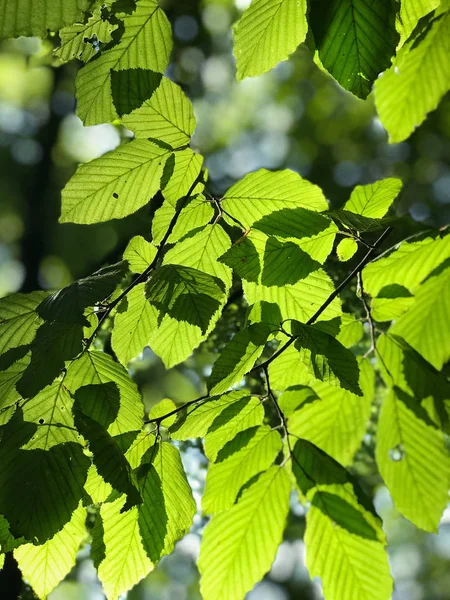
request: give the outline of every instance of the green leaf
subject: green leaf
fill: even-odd
[[[354,232],[366,232],[377,231],[386,227],[392,220],[391,218],[377,219],[371,218],[342,209],[338,209],[330,212],[330,215],[341,224]]]
[[[171,399],[165,398],[160,401],[155,405],[151,409],[149,415],[149,419],[157,419],[173,411],[177,408],[175,404]],[[169,428],[175,423],[176,419],[176,413],[161,422],[165,428]]]
[[[129,432],[141,430],[144,413],[144,409],[141,397],[136,385],[129,376],[126,370],[112,359],[108,354],[97,351],[88,351],[70,365],[63,383],[73,395],[80,387],[93,384],[97,385],[112,382],[119,388],[120,404],[117,416],[108,428],[108,433],[112,436],[117,436]]]
[[[313,271],[320,267],[320,263],[315,261],[305,252],[301,249],[296,241],[280,241],[274,236],[267,237],[264,233],[254,230],[245,233],[243,237],[239,240],[219,259],[232,268],[244,280],[263,284],[269,287],[274,285],[281,287],[287,284],[294,284],[301,279],[305,278]]]
[[[369,600],[390,600],[392,592],[392,582],[385,545],[385,538],[378,520],[357,502],[353,493],[348,486],[336,485],[326,485],[323,490],[316,491],[306,517],[306,531],[304,539],[306,547],[306,563],[311,577],[317,576],[321,577],[325,596],[337,600],[347,600],[351,598]]]
[[[42,323],[42,321],[36,311],[36,309],[48,294],[46,292],[36,291],[29,294],[14,294],[0,300],[0,353],[2,354],[8,350],[14,348],[31,343],[35,336],[36,331]]]
[[[174,162],[173,167],[168,176],[164,173],[162,184],[162,192],[167,204],[168,203],[175,209],[177,206],[177,201],[186,195],[195,181],[199,176],[203,162],[203,156],[186,147],[186,149],[174,152],[173,157]],[[204,189],[201,184],[194,189],[193,196]]]
[[[80,504],[74,512],[70,521],[52,538],[39,547],[28,543],[14,550],[14,557],[17,561],[23,576],[31,586],[38,597],[45,598],[68,574],[76,562],[77,553],[82,542],[86,536],[86,528],[85,523],[87,515],[85,508]]]
[[[76,58],[86,63],[97,54],[96,44],[107,44],[112,41],[112,37],[111,33],[118,28],[118,24],[113,24],[103,19],[100,7],[93,11],[91,17],[84,23],[75,23],[60,30],[59,35],[61,41],[60,45],[54,52],[55,56],[64,62],[68,62]]]
[[[113,490],[110,484],[104,481],[104,479],[99,475],[95,465],[92,464],[89,468],[85,486],[85,490],[93,504],[100,504],[106,501],[112,492]]]
[[[129,361],[138,356],[149,343],[150,338],[154,329],[157,325],[158,318],[156,309],[150,305],[145,296],[145,284],[143,283],[136,286],[128,293],[125,301],[119,305],[114,322],[114,327],[112,333],[112,347],[119,361],[126,367]]]
[[[401,36],[401,43],[405,42],[410,36],[416,27],[422,17],[423,17],[430,13],[438,7],[440,3],[440,0],[402,0],[401,3],[398,25],[398,30]]]
[[[114,490],[127,495],[126,509],[142,501],[132,479],[130,466],[114,439],[107,432],[107,427],[113,422],[119,407],[119,393],[117,387],[109,383],[98,386],[91,385],[80,388],[75,392],[74,416],[77,429],[88,442],[89,448],[93,455],[93,461],[98,473],[106,483],[110,484]],[[111,407],[111,393],[114,389],[113,403],[117,405]]]
[[[411,134],[425,119],[428,113],[436,109],[441,99],[450,88],[450,10],[430,22],[425,34],[421,36],[413,46],[404,46],[398,53],[393,66],[375,83],[375,99],[377,111],[380,119],[389,134],[389,142],[398,143],[408,138]]]
[[[217,258],[229,248],[231,243],[229,238],[221,226],[216,224],[207,227],[203,230],[177,243],[166,255],[163,264],[168,265],[173,263],[198,270],[213,277],[215,283],[219,279],[226,292],[231,285],[231,273],[229,268],[218,262]],[[186,359],[193,351],[207,336],[213,328],[219,317],[226,300],[226,294],[223,294],[215,312],[210,318],[208,330],[203,334],[201,328],[186,321],[180,321],[167,314],[160,324],[155,316],[155,327],[150,340],[150,345],[153,351],[161,357],[167,368]]]
[[[7,0],[0,0],[0,38],[13,38],[21,36],[37,36],[43,38],[47,36],[48,30],[56,31],[83,18],[83,11],[87,10],[93,0],[61,0],[57,3],[53,0],[35,0],[31,3],[27,0],[16,0],[13,4]]]
[[[206,199],[201,193],[188,201],[179,216],[176,224],[168,240],[169,243],[174,243],[180,241],[194,231],[204,229],[207,224],[211,221],[214,215],[214,210],[211,202]],[[156,211],[152,224],[152,233],[154,240],[159,242],[162,238],[167,230],[171,220],[175,214],[175,210],[167,201]]]
[[[292,325],[292,332],[297,338],[294,344],[295,349],[299,352],[302,369],[312,377],[336,387],[341,387],[356,394],[361,395],[361,391],[358,384],[359,376],[359,367],[355,355],[341,344],[332,336],[314,326],[310,326],[294,321]]]
[[[154,446],[156,442],[156,437],[147,431],[141,431],[137,436],[131,445],[126,452],[125,456],[130,465],[132,469],[136,469],[140,466],[142,459],[148,450]]]
[[[244,293],[248,303],[253,304],[264,301],[278,305],[283,319],[294,319],[304,322],[308,321],[324,303],[335,289],[332,280],[323,270],[317,270],[293,285],[286,285],[282,287],[273,286],[269,287],[251,282],[243,282]],[[342,314],[340,300],[336,297],[319,317],[319,321],[332,319]]]
[[[85,309],[109,297],[124,277],[128,270],[128,264],[123,261],[116,264],[107,266],[87,277],[74,282],[44,299],[37,307],[37,311],[41,318],[47,321],[57,321],[63,323],[88,325],[88,322],[84,315]]]
[[[27,450],[38,449],[47,450],[55,446],[69,442],[79,443],[79,437],[73,421],[72,412],[73,400],[61,381],[57,381],[23,404],[23,420],[36,425],[36,431],[33,436],[22,448]]]
[[[296,410],[301,408],[306,405],[320,399],[314,391],[313,389],[307,386],[297,385],[289,388],[282,393],[278,399],[278,403],[286,418],[288,418],[295,413]]]
[[[97,540],[94,536],[93,545],[97,544],[104,545],[104,556],[97,568],[98,575],[108,600],[117,600],[121,594],[129,590],[148,574],[152,570],[153,566],[144,549],[138,523],[138,510],[136,506],[124,512],[126,498],[124,494],[112,502],[104,503],[100,508],[100,513],[103,532],[103,539]],[[97,533],[94,528],[93,534]]]
[[[428,279],[418,288],[414,301],[409,309],[394,325],[390,333],[400,336],[439,371],[450,358],[450,269],[446,268],[443,272]]]
[[[0,512],[9,521],[11,533],[18,539],[23,535],[25,539],[41,544],[54,536],[71,518],[83,495],[83,489],[90,461],[84,454],[81,445],[71,442],[56,445],[47,450],[39,449],[27,450],[22,447],[29,442],[37,427],[24,421],[19,410],[4,428],[0,448],[0,458],[2,466],[0,474]]]
[[[76,81],[76,94],[78,102],[77,113],[86,126],[114,121],[119,116],[113,103],[111,77],[111,71],[123,71],[133,69],[148,69],[162,74],[168,65],[170,53],[172,48],[171,29],[167,18],[164,13],[159,7],[156,0],[138,0],[134,11],[115,14],[123,21],[124,31],[118,44],[107,50],[102,52],[99,57],[91,61],[79,71]]]
[[[16,388],[16,384],[20,379],[24,371],[28,366],[30,361],[30,354],[27,346],[22,346],[11,350],[1,355],[0,362],[0,425],[6,424],[15,412],[15,405],[20,401],[21,397]]]
[[[328,205],[323,193],[319,187],[302,178],[295,172],[287,170],[272,172],[265,169],[261,169],[247,175],[240,181],[231,187],[224,196],[222,203],[223,208],[247,228],[252,226],[254,222],[275,211],[287,208],[304,208],[315,211],[322,211],[327,209]]]
[[[201,592],[204,600],[241,600],[265,574],[270,568],[282,538],[289,507],[290,481],[283,467],[275,466],[268,470],[249,488],[245,490],[238,503],[228,510],[213,517],[210,523],[205,527],[198,563],[201,575]]]
[[[135,212],[149,202],[159,189],[164,166],[169,154],[168,150],[160,147],[146,140],[134,140],[99,158],[80,166],[62,191],[62,210],[60,223],[71,222],[85,224],[90,224],[124,217]]]
[[[223,409],[213,420],[205,434],[204,445],[205,454],[210,461],[216,461],[219,451],[230,441],[236,437],[238,433],[262,424],[264,419],[264,408],[259,398],[245,395],[245,392],[240,392],[241,398],[232,402]]]
[[[134,133],[136,138],[156,138],[165,142],[174,148],[188,144],[195,128],[195,119],[192,105],[185,95],[180,87],[173,83],[170,79],[163,77],[158,86],[149,98],[138,108],[122,119],[123,124]]]
[[[371,409],[374,392],[374,371],[370,364],[365,360],[360,363],[360,377],[359,384],[363,392],[363,396],[358,396],[344,389],[335,387],[319,381],[310,381],[310,387],[290,388],[280,396],[280,405],[283,409],[288,401],[296,408],[287,414],[289,430],[291,434],[310,441],[343,465],[351,464],[355,453],[361,445],[371,413]]]
[[[290,54],[305,40],[308,28],[306,17],[306,0],[254,0],[234,27],[235,54],[237,66],[237,80],[259,75],[271,69],[279,62],[287,59]]]
[[[268,324],[260,323],[256,323],[236,333],[230,342],[225,346],[214,365],[210,376],[207,382],[209,390],[211,394],[218,394],[226,391],[241,380],[244,375],[252,368],[256,361],[262,353],[271,333],[271,329]]]
[[[164,442],[158,445],[149,462],[142,465],[137,472],[140,490],[144,502],[139,508],[139,524],[144,548],[152,561],[157,562],[163,555],[170,554],[173,550],[176,542],[188,532],[192,524],[197,508],[188,482],[183,467],[178,449],[168,443]]]
[[[339,243],[336,248],[336,252],[338,257],[341,262],[345,262],[351,259],[355,255],[358,250],[358,245],[357,241],[352,238],[343,238]]]
[[[384,400],[380,414],[377,432],[376,460],[381,474],[399,511],[417,526],[427,531],[436,532],[443,511],[447,505],[448,497],[448,473],[450,469],[450,463],[442,432],[435,428],[421,407],[416,398],[408,395],[395,387]]]
[[[253,224],[253,227],[269,235],[273,235],[280,239],[284,239],[297,243],[302,250],[310,255],[312,259],[323,264],[333,248],[334,239],[338,229],[334,223],[328,216],[303,208],[297,208],[289,209],[285,208],[274,212],[261,218]]]
[[[224,298],[225,288],[221,280],[199,270],[180,265],[168,264],[159,268],[146,285],[146,295],[149,303],[159,311],[158,321],[159,325],[166,314],[177,320],[185,321],[200,328],[203,333],[207,331],[212,317],[219,307]]]
[[[378,219],[384,217],[392,203],[401,191],[402,187],[402,183],[400,179],[392,178],[387,178],[368,185],[360,186],[355,187],[349,199],[343,207],[344,210],[369,218]]]
[[[187,408],[185,413],[180,414],[176,422],[171,428],[171,437],[175,440],[183,440],[204,437],[212,424],[222,411],[229,408],[236,402],[240,402],[243,398],[248,396],[245,392],[239,391],[233,391],[217,397],[212,397]],[[242,411],[242,406],[238,404],[237,412]]]
[[[403,242],[388,255],[372,262],[362,271],[365,290],[374,297],[379,295],[383,288],[395,284],[403,286],[413,293],[417,287],[433,270],[450,257],[450,234],[445,237],[433,239],[429,237],[416,242]]]
[[[396,319],[401,316],[404,312],[410,308],[414,301],[414,296],[403,286],[395,284],[385,286],[380,292],[378,296],[372,299],[371,308],[371,313],[374,320],[379,321],[388,321]]]
[[[77,356],[82,350],[83,329],[81,325],[56,322],[50,323],[46,322],[39,329],[30,347],[31,351],[31,359],[20,380],[16,385],[17,391],[25,398],[31,398],[53,382],[63,369],[66,361],[70,360]]]
[[[123,259],[128,262],[130,270],[135,273],[141,274],[146,270],[156,257],[157,249],[154,245],[147,241],[141,236],[135,236],[129,242],[123,255]]]
[[[272,430],[265,425],[239,432],[236,437],[227,443],[219,452],[214,463],[210,465],[207,475],[204,493],[202,499],[202,510],[204,514],[213,514],[231,507],[234,503],[242,486],[259,473],[269,468],[272,464],[282,447],[281,437],[277,431]]]
[[[371,91],[372,85],[380,73],[390,65],[398,40],[398,35],[395,29],[396,3],[392,0],[316,0],[311,6],[310,23],[321,63],[330,74],[346,89],[361,98],[366,98]]]
[[[415,397],[421,404],[429,416],[435,423],[443,428],[446,424],[448,419],[445,413],[445,404],[450,401],[450,384],[445,377],[438,372],[401,338],[394,335],[387,334],[380,337],[377,346],[380,360],[379,365],[387,386],[398,388],[407,395]]]

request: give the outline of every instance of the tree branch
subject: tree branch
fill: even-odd
[[[356,267],[352,271],[329,296],[326,300],[306,323],[306,325],[312,325],[339,294],[351,281],[370,261],[378,248],[384,240],[390,233],[392,228],[388,227],[376,241]],[[265,369],[289,347],[294,343],[298,336],[292,336],[289,341],[264,362],[254,366],[250,371],[250,373],[254,372],[260,369]]]
[[[115,307],[127,296],[130,291],[140,283],[146,280],[149,275],[156,267],[165,250],[165,246],[177,222],[181,212],[198,184],[203,180],[203,173],[201,172],[192,184],[187,193],[182,199],[179,204],[179,208],[174,215],[171,220],[154,258],[150,265],[146,268],[144,272],[136,276],[126,289],[113,301],[107,307],[100,319],[94,331],[86,343],[83,353],[88,350],[93,341],[99,332],[103,324]]]

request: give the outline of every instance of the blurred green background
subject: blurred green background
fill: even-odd
[[[385,131],[375,115],[372,97],[363,102],[345,92],[315,66],[308,49],[301,46],[292,58],[264,76],[236,84],[230,26],[249,4],[249,0],[166,0],[162,3],[174,28],[175,48],[167,75],[182,86],[194,104],[198,125],[193,140],[194,148],[205,156],[210,178],[208,193],[219,197],[235,180],[260,167],[274,169],[290,168],[322,187],[332,206],[342,206],[354,186],[389,176],[399,176],[405,185],[395,207],[397,215],[409,215],[395,230],[391,243],[426,227],[440,228],[450,223],[450,97],[446,96],[439,107],[407,142],[389,146]],[[121,126],[101,125],[85,129],[75,113],[74,82],[79,62],[58,67],[52,53],[59,40],[55,36],[43,41],[21,38],[0,44],[0,295],[36,289],[56,289],[108,262],[119,260],[129,238],[139,233],[149,239],[153,203],[126,219],[90,226],[59,224],[60,192],[80,162],[92,160],[130,138],[130,133]],[[438,535],[422,534],[397,514],[373,462],[373,433],[376,428],[376,408],[354,468],[375,495],[376,506],[385,521],[391,564],[396,584],[394,600],[450,600],[450,507],[445,513]],[[199,396],[217,350],[243,321],[245,302],[237,288],[213,339],[206,343],[185,363],[167,372],[148,348],[129,367],[140,387],[147,409],[166,396],[180,403]],[[305,549],[301,539],[304,527],[304,510],[294,499],[286,536],[269,575],[248,596],[248,600],[321,600],[320,582],[310,582],[304,562]],[[178,544],[173,556],[164,558],[156,570],[127,595],[130,600],[200,600],[196,565],[203,519],[199,515],[190,534]],[[96,600],[104,597],[85,547],[73,572],[51,595],[50,600]],[[200,446],[184,445],[182,454],[198,501],[207,469]],[[341,280],[350,268],[331,262],[331,275]],[[23,597],[33,597],[28,589]]]

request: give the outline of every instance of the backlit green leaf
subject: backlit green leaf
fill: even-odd
[[[33,36],[46,37],[49,31],[54,31],[80,20],[83,16],[83,12],[89,8],[92,0],[35,0],[31,3],[27,0],[17,0],[12,3],[7,0],[0,0],[0,38],[12,38],[22,36]]]
[[[407,312],[396,322],[391,330],[392,333],[400,336],[438,370],[441,370],[443,366],[450,358],[450,269],[446,269],[440,274],[430,278],[418,288],[414,301]]]
[[[39,547],[31,544],[26,544],[14,550],[14,557],[18,562],[20,570],[39,598],[45,598],[66,576],[75,564],[78,551],[82,541],[86,536],[86,528],[85,523],[87,515],[86,510],[80,505],[74,512],[70,521],[52,538]]]
[[[39,305],[47,296],[47,292],[37,291],[29,294],[14,294],[0,300],[0,351],[2,354],[11,348],[14,348],[31,343],[36,332],[42,321],[36,311],[36,309]]]
[[[195,119],[192,106],[180,87],[164,76],[159,85],[151,96],[138,108],[122,119],[124,125],[134,133],[137,138],[154,138],[164,141],[174,148],[188,144],[195,128]]]
[[[129,242],[123,255],[123,259],[128,262],[130,270],[135,273],[143,273],[149,266],[155,258],[157,251],[156,247],[141,236],[135,236]]]
[[[235,52],[237,67],[237,80],[258,75],[271,69],[279,62],[286,59],[305,39],[308,27],[306,19],[306,0],[254,0],[237,23],[234,30]]]
[[[398,36],[395,29],[396,3],[392,0],[315,0],[311,6],[310,23],[321,63],[336,80],[345,88],[361,98],[365,98],[370,93],[372,85],[379,73],[389,66],[397,44]]]
[[[226,391],[240,380],[252,367],[261,354],[272,330],[269,325],[262,323],[256,323],[241,331],[235,334],[231,341],[227,344],[214,364],[210,378],[208,380],[208,388],[212,394],[218,394]]]
[[[167,67],[172,46],[170,25],[164,13],[159,7],[156,0],[138,0],[135,10],[117,14],[123,20],[124,30],[119,43],[104,52],[98,57],[91,61],[78,72],[76,83],[78,105],[77,112],[85,125],[93,125],[112,121],[119,116],[113,103],[111,81],[111,71],[122,71],[132,69],[148,69],[162,74]]]
[[[169,155],[169,151],[146,140],[134,140],[99,158],[80,166],[62,192],[62,210],[60,222],[69,222],[89,224],[127,216],[147,204],[159,189],[164,165]]]
[[[322,211],[328,208],[327,202],[319,187],[302,178],[295,172],[288,170],[272,172],[265,169],[261,169],[247,175],[240,181],[231,187],[225,195],[222,202],[223,208],[246,227],[251,227],[254,222],[275,211],[287,208],[304,208],[316,211]]]
[[[98,575],[109,600],[117,600],[120,595],[133,587],[151,571],[153,566],[144,549],[138,523],[138,511],[137,506],[123,512],[126,499],[125,494],[112,502],[101,505],[100,512],[103,534],[102,540],[93,539],[93,545],[97,543],[104,546],[104,557],[98,567]]]
[[[392,203],[401,191],[402,185],[401,180],[394,178],[387,178],[368,185],[360,186],[355,187],[349,199],[344,206],[343,209],[350,212],[370,218],[378,219],[384,217]]]
[[[179,451],[172,445],[164,442],[151,451],[151,460],[142,464],[137,473],[138,482],[143,501],[139,509],[139,523],[143,545],[149,557],[155,562],[159,560],[162,555],[169,554],[173,551],[175,543],[189,531],[197,510],[195,502],[181,462]]]
[[[265,472],[250,488],[246,489],[238,503],[226,511],[214,516],[205,529],[198,562],[201,575],[201,592],[205,600],[241,600],[265,574],[269,570],[281,542],[289,507],[290,484],[288,475],[282,467],[274,466]]]
[[[270,467],[281,449],[282,445],[280,434],[276,431],[272,430],[268,426],[262,425],[241,432],[232,440],[227,443],[219,452],[214,463],[210,465],[207,476],[205,490],[202,499],[202,509],[204,514],[213,514],[231,507],[234,503],[242,486],[254,476]]]
[[[394,144],[405,140],[425,119],[428,113],[436,109],[441,99],[450,88],[450,11],[448,11],[431,22],[425,34],[420,37],[412,47],[404,46],[398,53],[393,66],[375,83],[375,99],[378,114],[383,125],[389,133],[389,141]]]

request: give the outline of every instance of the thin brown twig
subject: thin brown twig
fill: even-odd
[[[366,314],[366,318],[369,325],[371,344],[369,350],[365,353],[364,358],[368,357],[371,353],[375,351],[376,347],[375,328],[374,323],[369,305],[368,305],[363,284],[363,280],[361,271],[359,271],[357,275],[358,285],[361,300],[365,310]]]
[[[352,271],[327,298],[326,300],[306,323],[306,325],[312,325],[338,295],[352,280],[370,261],[374,253],[391,231],[392,227],[388,227],[381,235],[359,263]],[[292,336],[289,341],[264,362],[254,366],[250,371],[250,373],[254,372],[260,369],[265,369],[289,347],[295,342],[298,336]]]
[[[171,220],[154,258],[144,272],[136,276],[128,286],[116,299],[109,303],[98,323],[94,331],[86,343],[83,353],[87,351],[100,330],[104,322],[109,316],[114,308],[127,296],[130,291],[140,283],[146,280],[149,275],[156,267],[164,252],[168,240],[178,220],[180,213],[192,195],[194,190],[203,177],[203,173],[200,173],[192,184],[187,193],[180,202],[177,210]]]

